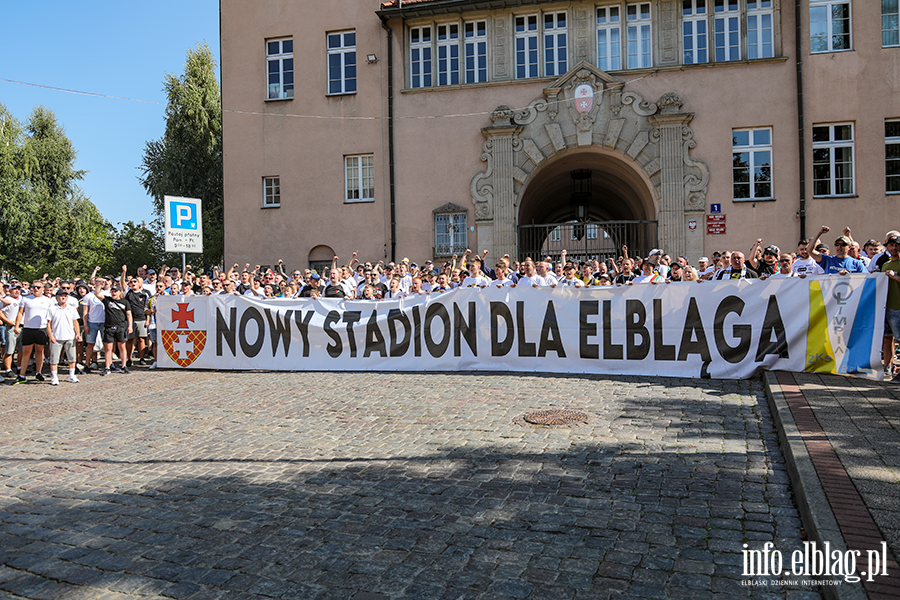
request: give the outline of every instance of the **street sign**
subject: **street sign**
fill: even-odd
[[[710,205],[710,212],[713,213],[717,213],[715,214],[721,213],[721,204],[719,203],[715,203]]]
[[[726,234],[726,215],[722,214],[707,214],[707,234]]]
[[[201,211],[201,199],[170,196],[164,196],[165,252],[202,253],[203,249]]]

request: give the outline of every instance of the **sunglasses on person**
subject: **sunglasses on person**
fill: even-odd
[[[849,245],[848,243],[844,242],[835,242],[834,246],[835,245],[837,247],[848,247]]]

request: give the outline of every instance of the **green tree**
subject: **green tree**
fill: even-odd
[[[113,259],[112,263],[120,269],[123,264],[127,265],[129,273],[136,273],[138,268],[144,265],[157,268],[168,261],[171,264],[180,264],[180,258],[175,263],[163,250],[163,240],[160,234],[149,227],[145,223],[137,224],[129,220],[117,231],[113,246]]]
[[[146,143],[139,180],[153,199],[155,216],[162,222],[165,195],[201,198],[204,253],[198,258],[192,258],[190,262],[207,267],[221,263],[223,256],[223,182],[221,104],[220,90],[215,74],[216,62],[206,43],[188,51],[183,75],[166,74],[163,87],[168,99],[165,133],[161,139]]]
[[[34,109],[24,127],[0,104],[0,263],[18,276],[31,278],[46,273],[62,276],[87,275],[95,265],[105,265],[111,257],[112,243],[112,228],[77,185],[86,172],[74,168],[76,151],[52,111],[40,106]]]

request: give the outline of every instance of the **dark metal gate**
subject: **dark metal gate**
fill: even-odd
[[[563,223],[519,225],[518,230],[518,260],[523,260],[527,257],[537,260],[548,257],[555,262],[560,260],[562,250],[567,250],[567,259],[580,261],[591,259],[603,261],[609,258],[616,259],[622,255],[622,245],[627,246],[629,256],[645,257],[658,245],[657,228],[657,221],[593,221],[581,222],[574,221]]]

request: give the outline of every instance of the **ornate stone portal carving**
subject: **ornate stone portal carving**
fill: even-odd
[[[704,162],[691,158],[690,152],[696,145],[689,123],[694,114],[682,112],[684,101],[675,91],[664,94],[655,102],[648,102],[635,91],[622,91],[625,84],[586,62],[582,62],[544,89],[544,96],[533,101],[524,109],[516,111],[500,105],[490,114],[492,125],[481,129],[486,138],[481,159],[488,167],[473,177],[470,184],[480,245],[498,254],[516,255],[519,193],[539,164],[573,148],[596,146],[612,152],[622,160],[636,165],[651,183],[659,235],[659,245],[672,254],[702,254],[702,231],[687,229],[687,219],[696,218],[705,210],[709,171]],[[568,118],[559,117],[563,106]]]

